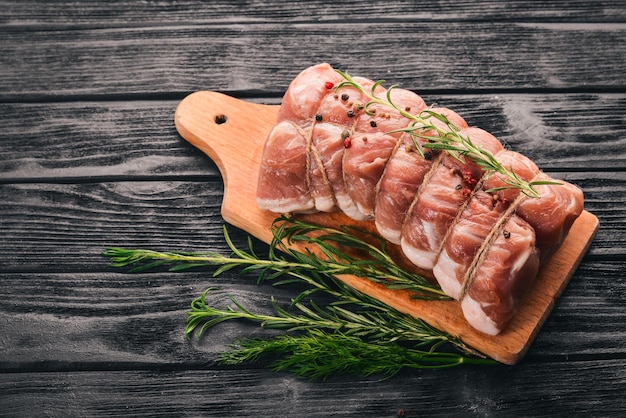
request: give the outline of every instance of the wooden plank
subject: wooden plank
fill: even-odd
[[[6,26],[63,26],[114,27],[140,25],[162,25],[185,24],[189,22],[283,22],[316,21],[320,22],[371,19],[437,21],[465,20],[484,21],[501,21],[550,20],[564,22],[587,20],[608,22],[624,20],[626,5],[623,1],[597,1],[592,4],[586,1],[550,2],[535,4],[517,0],[504,3],[496,0],[466,1],[441,1],[430,4],[426,7],[414,1],[400,1],[368,4],[365,8],[359,0],[344,1],[330,5],[327,1],[308,1],[304,7],[301,3],[261,0],[243,1],[217,0],[208,5],[194,1],[178,1],[174,4],[151,2],[117,1],[107,4],[81,1],[77,2],[58,1],[53,5],[36,0],[20,1],[2,1],[5,14],[2,23]]]
[[[47,98],[101,95],[153,95],[206,90],[249,93],[261,90],[277,95],[285,91],[296,70],[327,60],[337,68],[348,69],[355,74],[394,74],[394,81],[416,91],[542,89],[605,90],[623,87],[622,79],[613,75],[624,73],[624,62],[615,58],[626,55],[626,26],[622,24],[571,24],[454,21],[447,23],[443,31],[440,22],[404,22],[372,20],[365,32],[361,22],[282,24],[219,24],[101,29],[23,30],[18,27],[0,31],[0,72],[0,99],[17,101]],[[302,45],[307,45],[307,54],[302,54]],[[21,52],[29,51],[27,60]]]
[[[213,182],[196,181],[142,181],[71,184],[35,183],[0,185],[0,250],[3,255],[0,271],[102,271],[106,262],[97,256],[107,246],[136,246],[165,250],[203,250],[223,242],[221,226],[225,223],[220,213],[223,196],[223,184],[221,178]],[[598,257],[624,257],[626,249],[626,232],[623,227],[623,197],[626,192],[626,175],[616,176],[599,173],[575,173],[579,176],[567,178],[583,186],[588,199],[586,208],[601,218],[601,227],[588,254]],[[237,236],[243,234],[237,228],[229,226],[229,231]]]
[[[156,101],[137,101],[0,104],[0,182],[38,181],[57,178],[66,181],[77,180],[154,178],[166,176],[214,177],[220,174],[212,161],[178,136],[173,121],[174,113],[179,101]],[[424,100],[454,109],[472,125],[480,126],[497,136],[515,150],[521,150],[547,172],[572,170],[571,176],[582,185],[588,181],[585,176],[576,177],[575,171],[607,171],[606,176],[615,176],[626,164],[626,125],[622,117],[626,102],[626,94],[533,94],[465,95],[426,95]],[[257,98],[256,103],[279,104],[281,99]]]
[[[176,112],[176,126],[182,136],[209,156],[216,163],[222,174],[225,191],[221,212],[226,221],[248,232],[268,244],[272,239],[271,226],[276,214],[261,210],[255,204],[258,173],[265,139],[277,119],[278,107],[261,105],[245,102],[217,93],[204,91],[194,93],[182,101]],[[516,315],[503,332],[493,338],[471,328],[463,318],[459,304],[455,302],[420,301],[411,298],[408,292],[391,290],[367,280],[346,275],[339,278],[355,288],[401,311],[422,319],[434,326],[460,338],[472,347],[501,362],[512,364],[520,360],[528,349],[533,339],[589,247],[598,227],[598,219],[586,210],[575,223],[560,249],[541,270],[534,285]],[[340,213],[306,215],[310,222],[332,227],[347,224],[354,224],[363,229],[372,230],[371,223],[355,223]]]
[[[199,251],[219,245],[225,250],[221,228],[225,223],[220,213],[223,196],[223,184],[221,178],[211,182],[199,181],[166,181],[90,182],[75,184],[55,184],[51,181],[42,183],[0,184],[0,252],[3,256],[0,272],[21,271],[31,272],[46,271],[71,271],[92,272],[106,270],[106,261],[98,256],[106,246],[147,247],[154,249]],[[623,227],[624,211],[623,197],[626,192],[626,173],[596,173],[582,172],[565,178],[582,186],[587,196],[586,208],[601,219],[601,227],[588,254],[593,256],[615,259],[626,256],[626,231]],[[245,234],[232,225],[228,230],[240,239],[240,245],[245,246]]]
[[[626,390],[623,359],[565,362],[489,368],[463,368],[426,372],[406,373],[387,381],[357,378],[333,379],[323,382],[308,382],[286,375],[248,368],[243,374],[240,370],[170,370],[92,371],[49,373],[44,377],[39,373],[0,374],[0,399],[4,413],[10,416],[32,416],[34,412],[43,416],[234,416],[275,417],[306,413],[306,417],[353,416],[397,417],[401,408],[408,417],[427,416],[529,416],[621,416],[626,408],[625,398],[615,395]]]
[[[0,181],[35,181],[45,179],[108,179],[158,177],[176,175],[189,177],[194,176],[214,177],[220,175],[209,158],[202,158],[196,150],[180,139],[172,123],[177,101],[117,101],[112,102],[79,102],[44,104],[0,104],[0,120],[4,127],[0,134]]]
[[[154,272],[142,274],[127,274],[122,270],[111,271],[97,253],[83,258],[84,262],[101,267],[99,272],[82,272],[0,273],[0,326],[2,330],[0,368],[2,372],[93,370],[112,368],[126,369],[185,368],[215,367],[216,357],[238,338],[269,338],[277,333],[252,324],[237,321],[222,324],[209,331],[203,339],[187,341],[184,336],[186,313],[191,302],[211,285],[222,289],[210,294],[207,300],[212,306],[223,307],[228,305],[227,295],[232,295],[254,312],[272,313],[269,303],[272,296],[286,309],[299,290],[292,286],[274,287],[269,284],[257,285],[255,275],[240,275],[236,270],[213,278],[213,268],[181,273]],[[543,364],[567,359],[622,358],[626,355],[625,334],[618,332],[626,319],[622,301],[626,290],[622,262],[584,260],[521,364]],[[211,249],[227,254],[228,250],[222,241],[214,239]],[[246,248],[243,236],[235,234],[233,238],[241,248]]]

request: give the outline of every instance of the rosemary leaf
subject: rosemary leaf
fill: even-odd
[[[335,88],[349,87],[359,90],[369,101],[365,105],[366,112],[370,115],[375,114],[368,109],[375,105],[381,105],[395,110],[410,122],[407,128],[395,130],[394,132],[405,132],[412,136],[429,140],[423,147],[433,149],[445,150],[453,157],[463,162],[462,158],[469,158],[488,172],[496,172],[504,176],[508,186],[519,189],[523,193],[530,197],[539,198],[540,196],[534,186],[538,184],[547,184],[556,185],[563,184],[555,181],[528,182],[517,176],[512,169],[507,169],[488,151],[476,146],[468,136],[461,135],[458,128],[444,115],[429,109],[424,110],[418,115],[412,114],[396,105],[391,98],[391,91],[398,86],[394,84],[388,88],[384,98],[378,96],[375,90],[384,83],[384,79],[376,82],[369,93],[346,72],[335,70],[343,77],[344,81],[338,84]],[[430,120],[433,118],[443,123],[444,127],[435,124]],[[420,146],[416,146],[416,150],[424,157],[424,154]],[[426,131],[429,135],[423,135]],[[434,131],[435,135],[429,134]]]

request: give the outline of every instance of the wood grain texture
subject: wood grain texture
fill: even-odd
[[[0,416],[275,416],[279,415],[395,417],[402,407],[408,416],[623,416],[626,412],[625,346],[626,174],[626,84],[626,4],[623,0],[590,2],[577,0],[543,2],[478,0],[356,2],[241,0],[155,2],[0,0],[0,332]],[[587,209],[601,220],[600,231],[524,359],[515,366],[465,367],[442,371],[407,371],[385,382],[374,378],[349,377],[311,382],[267,370],[265,363],[235,367],[218,366],[216,355],[237,337],[272,335],[246,323],[223,324],[198,341],[183,338],[185,312],[191,300],[212,283],[222,288],[211,301],[224,304],[231,293],[256,310],[267,310],[270,294],[286,304],[297,290],[254,285],[254,277],[240,277],[235,271],[212,279],[210,271],[131,275],[112,269],[99,253],[109,245],[163,249],[228,251],[222,236],[220,209],[224,186],[218,168],[209,158],[179,137],[173,123],[175,107],[189,92],[215,89],[255,103],[277,105],[288,83],[302,68],[326,60],[355,74],[376,75],[421,93],[426,100],[456,109],[473,125],[482,126],[537,162],[543,170],[583,187]],[[229,229],[237,245],[245,247],[247,235],[237,228]],[[254,241],[261,253],[268,246]]]
[[[626,406],[624,398],[614,396],[614,389],[626,386],[623,363],[618,360],[584,362],[584,364],[559,362],[547,367],[528,366],[473,369],[471,374],[465,374],[460,370],[446,370],[421,375],[401,374],[401,385],[393,385],[371,379],[334,379],[315,385],[284,375],[261,370],[248,369],[244,378],[239,370],[174,370],[150,371],[134,370],[50,373],[45,380],[34,373],[0,374],[0,393],[4,394],[4,410],[10,416],[30,415],[33,410],[52,416],[163,416],[231,416],[234,410],[238,415],[260,417],[292,416],[303,411],[310,417],[346,416],[351,417],[396,417],[401,409],[410,417],[427,415],[450,416],[562,416],[563,411],[572,411],[577,415],[597,415],[600,404],[604,416],[619,416]],[[560,380],[553,376],[577,375],[576,380]],[[532,385],[524,384],[529,381],[537,382]]]
[[[450,90],[455,91],[541,89],[590,91],[594,89],[611,91],[622,86],[618,74],[623,73],[626,50],[626,25],[572,25],[537,22],[494,22],[490,23],[458,21],[447,23],[445,31],[440,30],[440,23],[373,20],[368,22],[316,23],[270,25],[254,23],[96,29],[39,30],[10,27],[0,31],[0,67],[4,75],[0,80],[0,99],[14,101],[61,97],[119,95],[158,95],[205,90],[245,93],[264,91],[276,96],[282,94],[299,69],[321,62],[330,62],[335,68],[348,69],[355,74],[393,74],[392,81],[412,90],[423,91]],[[20,51],[28,51],[35,59],[25,59]],[[262,53],[264,57],[262,66],[257,56]],[[306,45],[307,53],[302,55],[302,45]],[[118,68],[124,68],[124,76],[120,75]],[[571,66],[574,61],[577,67],[574,72]],[[495,78],[484,74],[499,74]]]
[[[187,24],[191,22],[198,23],[224,22],[229,23],[250,22],[277,23],[309,21],[319,22],[332,21],[340,22],[379,19],[448,22],[452,20],[497,21],[543,20],[564,22],[584,20],[606,22],[622,22],[626,14],[626,3],[622,1],[596,1],[591,4],[584,0],[554,1],[534,4],[518,0],[502,2],[496,0],[468,1],[444,1],[432,2],[426,7],[419,3],[409,0],[369,4],[365,8],[360,0],[336,2],[321,0],[307,1],[305,5],[300,3],[262,0],[244,1],[217,0],[210,3],[195,0],[179,1],[175,3],[147,2],[138,3],[134,1],[120,0],[103,3],[86,2],[77,7],[75,2],[59,1],[52,4],[35,0],[19,1],[2,1],[5,12],[0,22],[3,26],[70,27],[119,27]]]
[[[122,180],[162,176],[215,178],[219,173],[213,162],[177,136],[172,117],[180,100],[47,103],[31,103],[0,104],[0,182],[31,181],[59,178],[74,181],[116,178]],[[472,125],[482,127],[495,135],[514,150],[521,150],[547,172],[569,175],[561,170],[581,170],[606,171],[608,176],[619,176],[621,168],[626,166],[626,122],[623,117],[626,100],[626,94],[512,94],[484,95],[465,94],[461,95],[424,95],[426,101],[454,109]],[[278,104],[280,99],[256,98],[255,103]],[[81,138],[70,142],[68,138]],[[585,182],[585,177],[575,179]]]

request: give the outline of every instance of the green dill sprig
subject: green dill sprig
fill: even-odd
[[[337,89],[345,87],[355,88],[367,98],[368,102],[364,104],[363,109],[369,116],[374,116],[375,112],[371,106],[379,105],[387,107],[396,111],[410,122],[406,128],[398,129],[392,132],[401,132],[409,134],[413,140],[416,149],[424,158],[423,148],[447,151],[451,156],[464,163],[466,158],[470,159],[488,173],[496,172],[502,175],[505,186],[491,189],[486,192],[492,192],[503,189],[512,188],[518,189],[528,197],[539,198],[540,196],[535,186],[540,185],[559,185],[559,182],[546,180],[525,181],[516,174],[512,168],[506,168],[488,151],[473,143],[469,136],[461,134],[460,129],[453,124],[446,116],[430,109],[426,109],[416,115],[409,112],[394,103],[391,97],[391,91],[399,85],[393,85],[388,88],[384,97],[379,96],[376,91],[386,81],[380,80],[374,83],[369,91],[362,86],[346,72],[336,70],[345,80],[334,87]],[[417,137],[426,141],[421,147],[417,142]],[[442,124],[434,123],[435,119]]]
[[[258,361],[267,356],[278,355],[279,359],[270,364],[272,369],[278,371],[289,371],[302,378],[323,379],[338,373],[364,376],[381,375],[385,378],[391,377],[404,368],[417,369],[433,369],[446,368],[468,364],[495,364],[493,360],[466,356],[456,353],[431,351],[403,345],[394,342],[376,341],[365,341],[358,337],[341,333],[330,333],[320,330],[309,330],[305,333],[297,335],[282,335],[268,340],[256,339],[240,340],[231,346],[232,350],[223,353],[220,357],[221,364],[234,365]]]

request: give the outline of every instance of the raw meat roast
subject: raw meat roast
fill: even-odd
[[[283,99],[277,122],[265,144],[258,181],[257,204],[262,209],[278,213],[301,213],[341,211],[350,218],[361,221],[372,220],[382,237],[399,246],[409,260],[422,269],[431,270],[443,291],[460,302],[465,319],[476,329],[490,335],[500,334],[513,315],[537,274],[541,264],[558,249],[573,223],[583,210],[583,192],[567,182],[535,186],[541,197],[530,197],[515,188],[507,188],[503,175],[486,170],[468,157],[462,162],[448,153],[425,148],[418,153],[415,146],[422,147],[426,141],[396,130],[406,128],[412,121],[390,107],[375,105],[369,108],[375,115],[364,112],[363,105],[369,101],[358,89],[348,86],[334,88],[345,79],[328,64],[320,64],[305,69],[291,83]],[[504,166],[525,181],[550,180],[531,160],[516,152],[504,149],[499,140],[484,130],[468,126],[464,119],[449,109],[432,107],[427,109],[444,116],[458,129],[459,133],[494,156]],[[421,97],[411,91],[395,88],[390,91],[392,103],[414,115],[420,115],[427,107]],[[353,77],[368,93],[375,83],[369,79]],[[385,98],[385,89],[377,85],[376,94]],[[445,128],[445,122],[433,119],[438,127]]]

